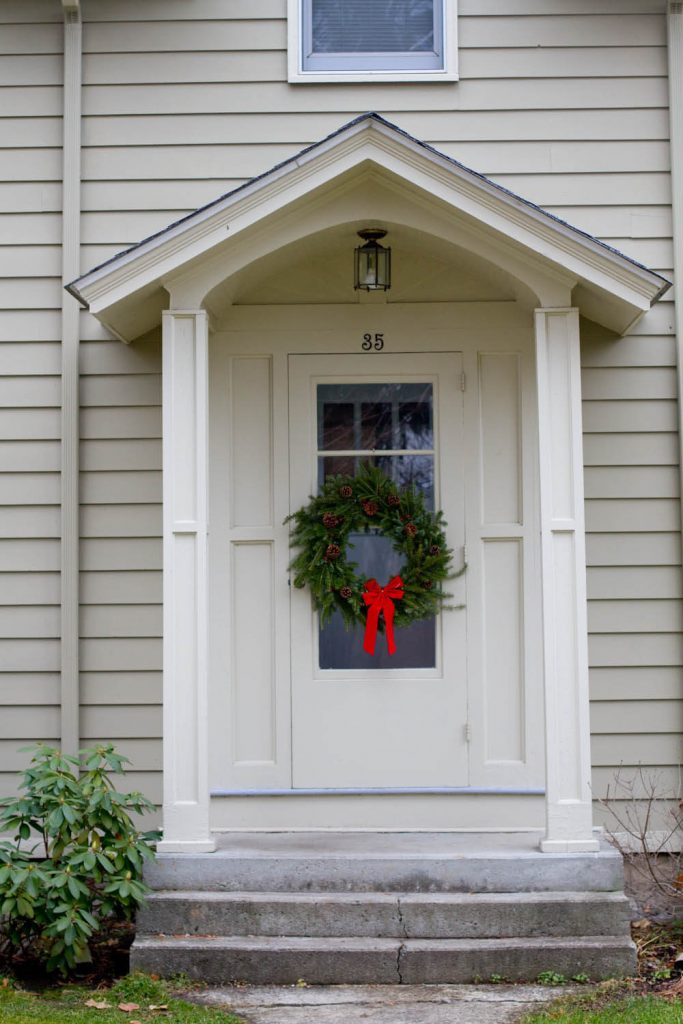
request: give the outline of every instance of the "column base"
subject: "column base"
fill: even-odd
[[[204,840],[170,840],[161,840],[157,845],[157,853],[162,854],[188,854],[211,853],[215,852],[217,848],[216,842],[212,839]]]
[[[539,845],[541,852],[545,853],[554,854],[580,853],[587,852],[600,852],[600,845],[597,839],[576,839],[564,840],[542,839]]]

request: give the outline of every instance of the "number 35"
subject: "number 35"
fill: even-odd
[[[361,346],[364,351],[369,351],[373,350],[380,351],[384,348],[384,333],[378,333],[372,334],[366,332],[363,336],[363,340]]]

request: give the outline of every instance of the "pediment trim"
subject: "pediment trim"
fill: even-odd
[[[404,179],[413,187],[446,202],[457,215],[489,232],[493,243],[513,243],[521,251],[546,260],[549,271],[566,273],[579,287],[578,294],[588,296],[591,317],[622,334],[670,287],[670,282],[657,273],[416,138],[373,112],[356,118],[326,138],[117,255],[67,285],[67,290],[116,333],[114,306],[126,304],[130,323],[130,304],[162,286],[163,281],[190,263],[214,254],[218,247],[269,215],[275,214],[313,191],[371,165]]]

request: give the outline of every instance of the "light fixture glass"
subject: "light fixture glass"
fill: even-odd
[[[355,249],[355,267],[354,288],[368,291],[377,290],[388,290],[391,285],[391,248],[379,245],[379,239],[384,238],[387,233],[385,229],[375,228],[367,228],[357,233],[366,243]]]

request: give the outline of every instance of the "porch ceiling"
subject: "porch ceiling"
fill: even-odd
[[[71,283],[66,288],[104,324],[126,342],[154,327],[173,293],[173,306],[202,306],[208,293],[232,275],[241,275],[243,289],[249,289],[249,264],[272,256],[277,250],[320,232],[375,216],[391,219],[392,205],[397,229],[409,220],[401,215],[410,206],[421,211],[411,225],[416,229],[425,224],[426,234],[471,253],[477,267],[489,264],[497,272],[484,276],[497,283],[517,280],[519,294],[533,292],[537,306],[566,305],[565,295],[589,318],[622,335],[670,286],[668,280],[418,140],[376,114],[366,114],[278,166],[121,253]],[[369,201],[373,193],[381,193],[385,211]]]

